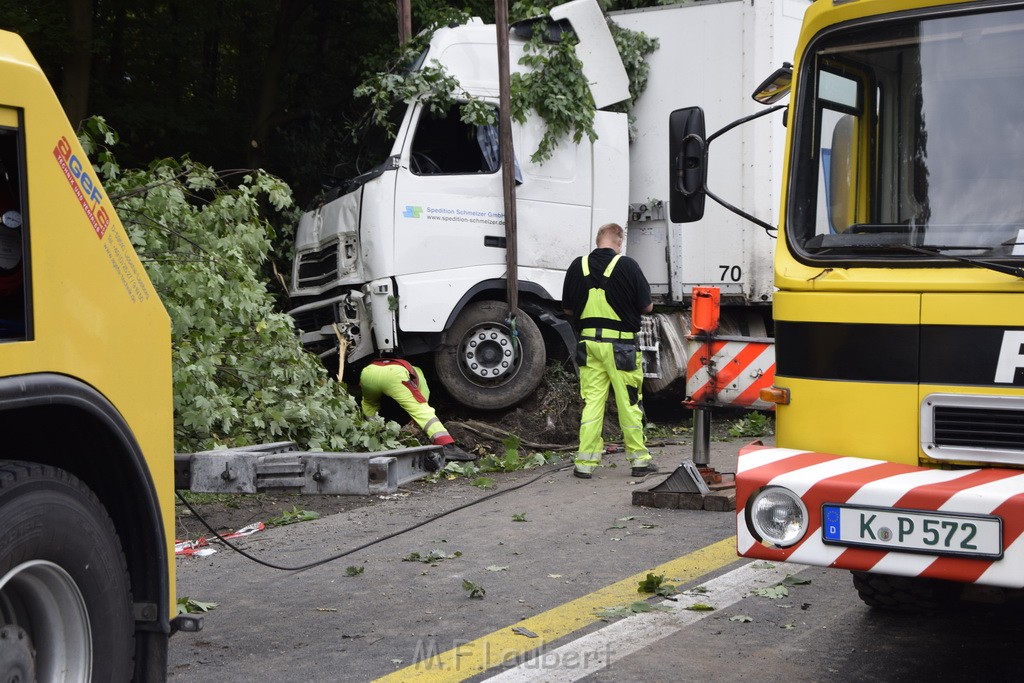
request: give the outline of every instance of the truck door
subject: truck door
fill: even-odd
[[[395,272],[397,276],[493,264],[503,264],[505,259],[503,194],[496,131],[492,136],[487,127],[461,122],[457,105],[441,116],[434,116],[423,104],[417,104],[413,115],[411,141],[402,151],[397,172],[395,210]]]

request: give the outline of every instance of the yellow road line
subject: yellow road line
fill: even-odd
[[[637,593],[638,584],[650,573],[659,574],[682,583],[689,582],[738,560],[735,537],[731,537],[627,578],[547,611],[441,653],[422,651],[425,659],[379,679],[374,683],[396,683],[406,681],[420,681],[426,683],[453,683],[464,680],[592,624],[599,619],[594,614],[604,608],[631,603],[641,598]],[[525,628],[537,634],[537,639],[527,638],[512,631],[512,625]]]

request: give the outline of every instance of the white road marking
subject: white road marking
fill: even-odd
[[[621,659],[700,621],[714,612],[688,610],[692,605],[703,604],[712,606],[718,611],[733,605],[758,588],[774,585],[807,567],[803,565],[754,561],[702,584],[702,591],[679,594],[676,602],[668,601],[661,603],[671,611],[655,611],[627,617],[554,649],[535,652],[529,659],[521,660],[518,665],[485,680],[501,683],[525,682],[568,683],[579,680],[608,666],[613,659]]]

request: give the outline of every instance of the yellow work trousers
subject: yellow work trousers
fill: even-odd
[[[429,389],[421,370],[413,365],[413,369],[417,376],[415,385],[411,382],[409,372],[399,364],[383,365],[369,364],[360,374],[360,385],[362,393],[361,409],[366,417],[376,415],[379,410],[382,396],[390,396],[406,412],[436,445],[451,444],[453,440],[429,403]]]
[[[614,392],[619,422],[623,435],[627,459],[634,468],[645,465],[652,458],[646,447],[643,428],[642,393],[643,375],[641,353],[637,349],[635,370],[617,370],[614,355],[614,346],[612,342],[587,340],[583,342],[586,346],[586,364],[579,367],[581,397],[585,403],[581,419],[579,450],[575,458],[575,468],[582,472],[593,472],[600,464],[604,450],[603,423],[609,388]]]

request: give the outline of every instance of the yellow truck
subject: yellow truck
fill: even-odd
[[[1024,2],[919,0],[817,0],[806,12],[794,62],[776,73],[754,97],[768,103],[789,93],[787,149],[775,266],[774,327],[777,366],[773,387],[762,392],[777,408],[777,447],[744,449],[737,468],[737,534],[742,556],[852,570],[854,585],[869,606],[915,609],[938,607],[953,597],[1013,592],[1024,586],[1024,113],[1019,99],[1024,87]],[[696,123],[676,136],[680,146],[675,203],[701,202],[700,175],[707,156],[703,129]]]
[[[182,623],[174,616],[172,387],[169,319],[48,82],[20,37],[0,30],[0,266],[0,562],[0,676],[1,680],[84,681],[165,680],[168,635]]]

